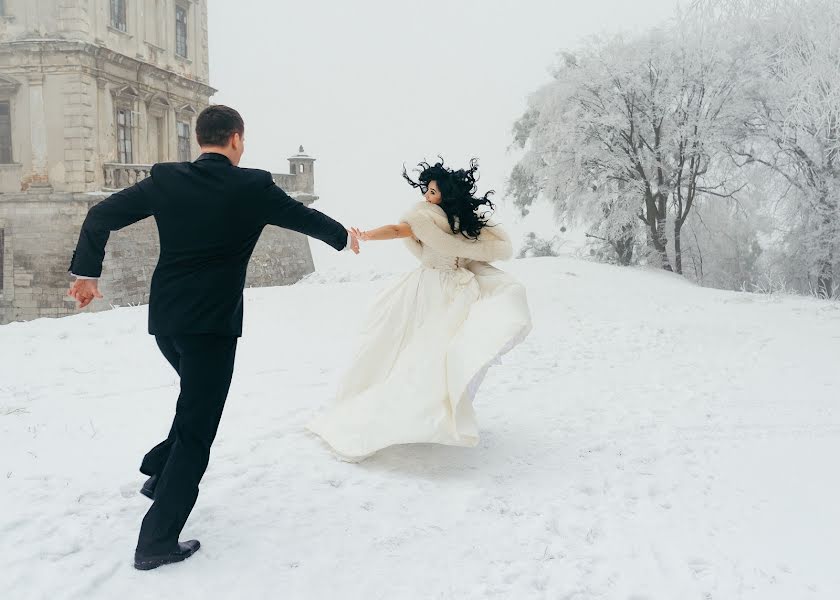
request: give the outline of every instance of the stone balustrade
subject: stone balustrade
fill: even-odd
[[[116,190],[128,187],[144,179],[149,176],[152,165],[129,164],[115,163],[104,163],[104,187],[109,190]]]

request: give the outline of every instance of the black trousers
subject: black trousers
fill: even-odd
[[[209,335],[178,335],[174,336],[155,336],[162,353],[180,376],[180,390],[174,420],[167,439],[150,450],[143,459],[140,471],[149,476],[158,475],[154,502],[143,520],[136,550],[144,554],[166,553],[176,548],[180,534],[198,496],[198,487],[209,462],[210,449],[215,437],[231,382],[238,338],[234,337]]]

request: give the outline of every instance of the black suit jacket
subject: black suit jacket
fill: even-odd
[[[202,155],[193,163],[164,163],[153,166],[149,177],[93,206],[85,219],[69,271],[76,275],[99,277],[110,233],[150,216],[155,217],[160,239],[160,257],[151,282],[149,310],[149,333],[156,335],[197,334],[242,335],[243,293],[248,262],[264,227],[269,224],[293,230],[321,240],[340,251],[347,245],[347,230],[337,221],[292,199],[276,185],[268,172],[234,167],[226,156],[211,153]]]

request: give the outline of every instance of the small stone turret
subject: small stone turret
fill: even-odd
[[[318,199],[315,192],[314,163],[316,159],[306,154],[303,146],[301,145],[297,154],[289,158],[289,174],[274,174],[275,182],[289,194],[296,199],[308,205]]]

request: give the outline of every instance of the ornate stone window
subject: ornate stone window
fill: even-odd
[[[190,139],[191,135],[191,129],[190,122],[179,120],[177,123],[177,135],[178,161],[183,162],[189,162],[192,158],[192,152]]]
[[[177,3],[175,7],[175,42],[176,40],[175,51],[176,55],[183,58],[188,58],[188,17],[189,7],[183,4]]]
[[[118,162],[125,164],[132,164],[134,160],[133,131],[133,111],[126,108],[118,107],[116,115],[117,131],[117,144]]]
[[[13,164],[14,160],[13,144],[12,117],[12,112],[14,108],[13,100],[16,95],[19,85],[16,81],[0,76],[0,164]]]
[[[124,164],[134,164],[137,157],[136,150],[137,131],[140,127],[139,116],[137,109],[139,98],[138,92],[129,85],[114,91],[115,125],[115,130],[117,150],[117,162]]]
[[[175,112],[176,116],[176,128],[178,160],[184,162],[192,160],[192,147],[191,143],[192,129],[192,124],[198,112],[191,104],[186,104],[176,108]]]
[[[123,32],[127,32],[127,13],[126,6],[127,0],[110,0],[110,23],[113,28]]]
[[[12,140],[11,119],[11,104],[9,100],[0,100],[0,164],[13,164]]]

